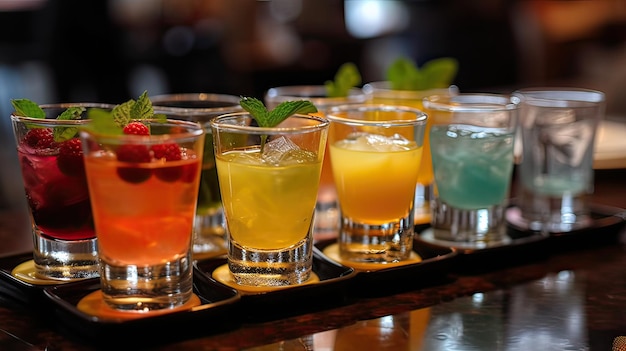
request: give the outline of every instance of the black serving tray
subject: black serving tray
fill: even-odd
[[[457,252],[449,247],[441,247],[424,242],[413,241],[413,252],[421,257],[421,262],[374,270],[356,269],[357,274],[350,282],[350,295],[354,297],[377,297],[450,282],[451,278],[448,273],[456,262]],[[336,243],[336,238],[316,243],[316,248],[323,253],[324,249],[331,245]]]
[[[591,216],[591,224],[587,227],[567,232],[549,233],[549,245],[552,252],[566,251],[614,244],[619,243],[622,238],[626,224],[626,210],[621,208],[598,204],[590,204]],[[510,231],[517,233],[522,233],[526,232],[524,228],[517,226],[513,223],[509,222]],[[515,205],[511,209],[516,210]]]
[[[44,288],[53,286],[73,284],[80,281],[71,281],[66,282],[60,281],[46,281],[46,284],[36,284],[23,280],[19,279],[12,274],[13,270],[21,264],[33,259],[33,252],[26,252],[0,258],[0,294],[16,302],[23,304],[45,304],[47,301],[43,293]]]
[[[239,316],[248,322],[260,322],[274,320],[305,313],[309,313],[352,303],[347,293],[348,282],[356,275],[355,270],[330,260],[314,249],[313,256],[313,272],[319,277],[319,282],[295,286],[276,290],[252,292],[248,291],[240,291]],[[213,277],[213,271],[227,263],[227,257],[217,257],[196,261],[195,266],[196,270],[202,274],[207,283],[212,284],[225,285]]]
[[[534,261],[547,259],[551,252],[548,241],[549,237],[545,234],[528,232],[522,232],[514,230],[510,227],[507,227],[507,233],[508,241],[480,248],[448,241],[443,241],[435,239],[431,230],[428,229],[419,234],[415,240],[419,243],[426,243],[440,247],[449,247],[457,251],[458,255],[457,259],[457,263],[451,270],[452,273],[470,274],[475,274],[517,265]]]
[[[100,278],[91,279],[69,285],[61,285],[44,288],[44,294],[51,301],[57,326],[65,333],[88,343],[109,349],[118,349],[123,345],[124,349],[138,349],[226,331],[237,327],[241,324],[234,312],[240,297],[237,291],[222,285],[213,284],[194,272],[194,292],[200,300],[200,305],[187,310],[174,311],[170,313],[125,320],[102,318],[85,313],[77,308],[79,301],[91,293],[100,289]]]

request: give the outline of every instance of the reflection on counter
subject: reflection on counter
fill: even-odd
[[[509,350],[585,350],[588,345],[584,307],[585,276],[576,276],[570,271],[563,271],[547,276],[530,284],[514,286],[509,289],[475,294],[431,307],[379,318],[359,321],[346,327],[317,333],[310,336],[248,349],[245,351],[289,350],[342,351],[354,350],[401,351]]]

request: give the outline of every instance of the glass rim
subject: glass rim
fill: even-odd
[[[426,124],[428,117],[426,113],[419,109],[401,105],[379,104],[348,104],[331,107],[326,116],[327,119],[332,122],[338,122],[350,125],[363,125],[389,127],[410,126]],[[404,113],[414,113],[417,117],[413,119],[404,119],[377,121],[355,119],[334,115],[337,113],[350,111],[361,112],[379,111],[386,112],[391,112],[396,111]]]
[[[288,134],[299,134],[320,131],[328,127],[330,122],[327,118],[306,114],[294,114],[286,119],[294,118],[310,120],[319,122],[318,124],[312,125],[308,125],[297,127],[264,127],[245,125],[231,124],[223,122],[226,120],[231,120],[243,117],[254,118],[250,112],[236,112],[217,116],[207,123],[213,128],[219,130],[224,130],[232,132],[251,134],[265,134],[269,135]]]
[[[92,102],[63,102],[61,103],[53,103],[39,104],[40,108],[44,109],[57,108],[82,107],[91,108],[95,108],[112,109],[119,105],[110,103]]]
[[[364,102],[367,100],[367,96],[361,88],[353,87],[349,89],[347,96],[341,97],[332,97],[326,96],[326,87],[323,85],[293,85],[289,86],[281,86],[269,88],[264,95],[264,101],[280,102],[296,100],[308,100],[310,101],[319,108],[319,106],[326,107],[340,103],[347,103],[353,101],[356,103],[360,102]]]
[[[581,103],[600,104],[606,102],[606,96],[604,92],[598,90],[574,87],[533,87],[531,88],[524,88],[515,90],[512,94],[519,97],[525,102],[531,102],[540,106],[547,104],[551,106],[557,102],[568,103]]]
[[[168,94],[160,94],[152,96],[149,96],[154,110],[162,113],[194,115],[199,115],[209,113],[214,114],[231,112],[235,110],[243,110],[240,104],[240,97],[235,95],[216,93],[170,93]],[[166,102],[174,102],[181,101],[204,102],[202,101],[223,103],[232,105],[216,107],[191,107],[169,106],[161,105],[159,104]]]
[[[483,93],[461,93],[453,96],[445,95],[431,95],[423,98],[422,103],[425,109],[437,111],[475,113],[513,111],[520,109],[520,98],[511,94]]]
[[[391,85],[391,81],[387,80],[382,81],[375,81],[364,84],[362,89],[365,93],[369,95],[373,95],[375,91],[398,95],[397,98],[416,98],[412,95],[418,95],[422,96],[425,94],[431,95],[436,94],[440,94],[442,95],[446,93],[455,95],[459,93],[459,86],[452,84],[450,86],[443,88],[435,88],[420,90],[392,89]]]
[[[28,116],[17,115],[14,110],[10,116],[12,120],[14,120],[26,123],[52,127],[60,125],[82,125],[88,123],[90,120],[86,118],[67,120],[59,120],[55,118],[58,116],[47,116],[44,118],[39,118]],[[64,102],[66,103],[54,103],[40,104],[39,107],[44,110],[57,109],[66,109],[72,107],[76,107],[95,108],[111,110],[118,105],[107,103],[85,102],[70,103]]]

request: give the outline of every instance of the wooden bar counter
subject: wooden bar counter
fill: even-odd
[[[211,330],[207,325],[206,335],[150,346],[154,350],[407,350],[610,350],[617,336],[626,336],[626,246],[621,239],[624,227],[619,227],[612,241],[598,243],[590,232],[572,247],[554,247],[545,256],[508,265],[493,262],[485,269],[471,273],[452,273],[446,281],[416,289],[378,297],[357,298],[349,303],[303,314],[256,323],[247,323],[222,331]],[[100,340],[87,340],[66,330],[61,322],[56,322],[48,307],[20,303],[0,296],[0,350],[96,350],[102,348]],[[32,249],[26,214],[21,209],[7,208],[0,213],[0,258]],[[592,203],[626,209],[626,169],[596,170]],[[117,347],[105,349],[133,349],[121,338]],[[135,336],[150,341],[150,332]],[[172,325],[172,334],[186,325]],[[110,335],[109,346],[116,335]]]

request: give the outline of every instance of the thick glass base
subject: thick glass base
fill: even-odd
[[[564,195],[561,197],[551,197],[538,194],[534,194],[528,191],[523,191],[515,201],[520,213],[513,220],[517,226],[533,231],[545,233],[562,233],[587,228],[592,224],[588,203],[587,196],[583,194],[575,195]]]
[[[256,250],[242,246],[235,241],[231,241],[229,248],[228,259],[228,266],[235,282],[240,285],[261,286],[285,286],[301,284],[307,281],[311,277],[313,257],[312,252],[313,245],[312,234],[310,231],[306,237],[296,245],[283,250]]]
[[[81,240],[75,240],[71,241],[51,239],[42,235],[39,230],[34,229],[34,248],[33,255],[36,277],[43,279],[51,279],[67,281],[84,279],[98,277],[99,273],[97,242],[96,238]]]
[[[102,268],[101,281],[101,289],[104,301],[109,307],[117,310],[140,311],[148,311],[175,308],[183,305],[188,302],[192,295],[193,284],[192,279],[192,268],[191,253],[176,260],[150,266],[120,265],[110,262],[104,257],[101,261]]]
[[[343,217],[342,222],[342,226],[339,239],[339,254],[342,259],[355,262],[370,263],[386,263],[397,262],[409,259],[412,250],[414,231],[414,225],[413,212],[411,210],[410,215],[396,222],[392,222],[379,225],[370,225],[357,222],[350,218]]]
[[[480,209],[472,210],[458,209],[438,199],[433,199],[432,204],[432,216],[431,221],[434,238],[440,240],[463,243],[473,243],[479,246],[486,246],[507,240],[505,211],[507,206],[501,205],[494,205]]]

